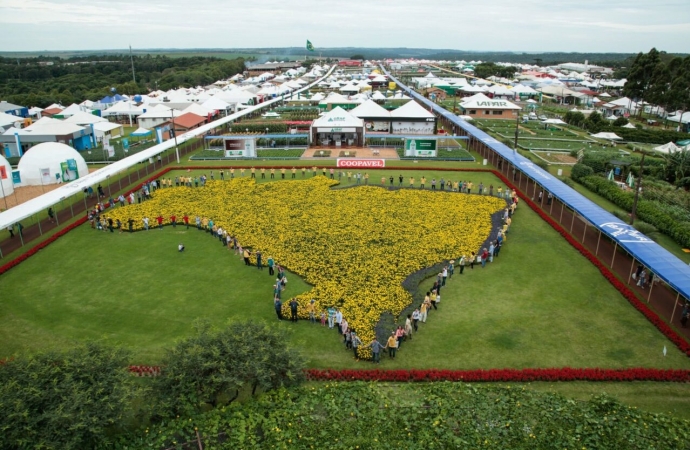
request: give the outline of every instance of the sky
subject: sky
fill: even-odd
[[[690,0],[316,0],[196,0],[0,0],[0,51],[87,50],[133,48],[228,48],[303,47],[307,38],[318,47],[399,47],[453,49],[474,51],[579,52],[645,52],[653,47],[670,52],[690,53]]]

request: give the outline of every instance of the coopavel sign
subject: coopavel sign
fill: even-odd
[[[359,159],[341,158],[337,158],[337,168],[385,168],[385,159]]]

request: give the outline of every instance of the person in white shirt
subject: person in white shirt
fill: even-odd
[[[343,316],[342,317],[342,312],[338,309],[335,316],[335,323],[336,323],[339,334],[342,334],[341,324]]]

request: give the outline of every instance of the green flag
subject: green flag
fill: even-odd
[[[313,45],[308,39],[306,42],[306,49],[309,51],[314,52],[315,50]]]

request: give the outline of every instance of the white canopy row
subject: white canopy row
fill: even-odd
[[[4,229],[33,215],[42,212],[73,195],[80,194],[84,189],[102,182],[126,170],[175,146],[175,140],[169,140],[120,160],[76,180],[12,208],[0,214],[0,229]],[[200,127],[177,137],[178,146],[193,138],[204,134],[224,124],[281,101],[280,97],[272,100],[253,106]],[[301,89],[293,92],[297,93],[311,88],[332,72],[334,65],[324,77]]]

